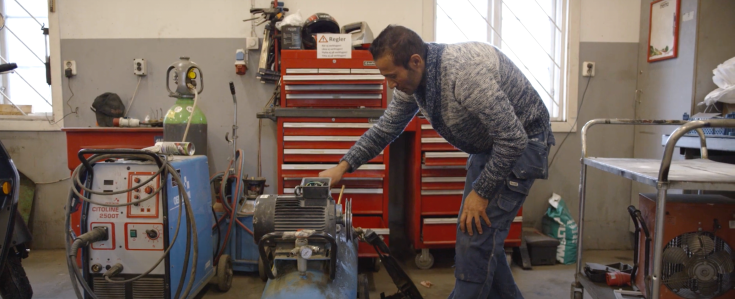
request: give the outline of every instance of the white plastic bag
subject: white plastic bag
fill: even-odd
[[[276,28],[281,31],[282,26],[301,26],[303,23],[303,19],[300,13],[300,9],[296,11],[298,12],[287,15],[282,21],[276,23]]]
[[[719,88],[716,89],[708,94],[700,105],[705,105],[709,106],[715,104],[716,102],[731,103],[735,103],[735,56],[719,65],[713,71],[713,81]]]

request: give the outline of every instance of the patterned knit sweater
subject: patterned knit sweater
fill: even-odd
[[[428,43],[424,84],[411,96],[395,89],[393,98],[384,114],[373,127],[364,134],[342,159],[350,164],[350,173],[377,155],[388,145],[400,135],[419,109],[436,131],[453,146],[469,154],[475,154],[492,152],[483,171],[473,184],[473,190],[485,199],[491,199],[496,195],[526,146],[528,137],[550,130],[549,114],[541,98],[528,80],[512,61],[499,50],[489,44],[476,42],[447,45]]]

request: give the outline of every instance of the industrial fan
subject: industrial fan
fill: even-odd
[[[671,240],[664,249],[663,260],[662,282],[673,292],[680,297],[690,299],[701,299],[714,298],[733,288],[732,280],[735,268],[733,261],[732,248],[723,240],[709,232],[692,232],[680,235]]]
[[[721,195],[707,194],[668,194],[665,208],[664,227],[661,282],[659,299],[686,299],[735,298],[735,270],[733,246],[735,246],[735,200]],[[644,229],[643,233],[637,235],[636,267],[638,271],[635,277],[635,285],[650,299],[650,285],[653,268],[653,244],[649,244],[655,230],[656,200],[656,194],[640,194],[639,203],[639,211],[633,211],[639,216],[637,225]]]

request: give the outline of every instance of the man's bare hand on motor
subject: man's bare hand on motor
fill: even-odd
[[[488,200],[483,198],[473,190],[472,190],[465,200],[459,223],[461,231],[467,233],[472,237],[473,233],[472,224],[475,224],[479,234],[482,234],[481,221],[482,217],[489,227],[491,223],[486,213],[486,209],[488,205]]]
[[[341,161],[337,166],[327,169],[319,173],[318,177],[327,177],[331,179],[332,186],[336,185],[342,178],[345,173],[350,169],[350,164],[345,161]]]

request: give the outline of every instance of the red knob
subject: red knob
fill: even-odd
[[[140,182],[140,178],[135,178],[134,181],[135,183],[139,183]]]
[[[147,194],[151,194],[153,192],[153,188],[149,186],[147,186],[146,188],[145,186],[144,192]]]

